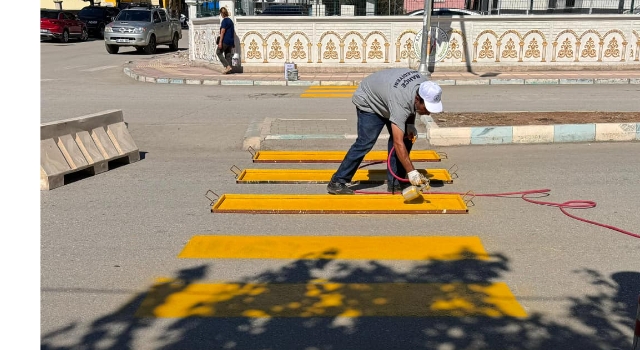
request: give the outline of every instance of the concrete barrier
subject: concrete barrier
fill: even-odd
[[[41,190],[49,190],[65,185],[65,175],[85,170],[94,175],[109,170],[109,161],[120,161],[128,164],[140,160],[139,150],[131,136],[124,121],[122,110],[109,110],[93,114],[49,123],[41,124],[41,143],[40,147],[41,159]]]
[[[633,341],[632,350],[640,350],[640,300],[640,296],[639,294],[638,300],[638,304],[635,322],[634,329],[634,336]]]

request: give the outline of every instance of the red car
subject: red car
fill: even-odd
[[[72,13],[65,11],[57,10],[41,9],[41,40],[57,40],[64,43],[68,42],[70,38],[75,38],[85,42],[88,38],[88,31],[85,23],[77,19],[77,17]]]

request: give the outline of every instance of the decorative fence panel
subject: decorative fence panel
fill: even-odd
[[[447,36],[434,47],[429,60],[433,69],[451,71],[467,69],[471,66],[489,68],[496,70],[598,69],[602,66],[611,69],[638,69],[640,65],[640,19],[627,15],[600,15],[496,16],[489,15],[460,18],[432,18],[431,25],[440,28]],[[236,52],[240,53],[241,61],[245,71],[282,71],[284,62],[295,62],[300,70],[330,71],[343,70],[368,72],[391,67],[419,67],[421,42],[415,38],[422,30],[422,17],[394,16],[289,17],[237,16],[236,21]],[[219,27],[219,18],[194,19],[190,34],[191,60],[209,62],[215,60],[215,40]]]

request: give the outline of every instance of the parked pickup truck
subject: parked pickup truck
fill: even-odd
[[[105,27],[104,38],[106,49],[109,54],[117,54],[121,47],[135,47],[137,51],[147,54],[155,54],[157,45],[168,45],[170,50],[174,51],[178,49],[178,42],[182,37],[181,25],[178,19],[173,19],[169,17],[165,9],[161,8],[133,7],[121,11],[115,19]]]

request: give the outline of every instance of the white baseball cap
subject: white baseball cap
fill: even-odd
[[[443,111],[443,106],[441,100],[442,90],[440,86],[436,83],[432,81],[425,81],[420,84],[419,89],[419,94],[423,99],[425,103],[427,110],[431,113],[439,113]]]

